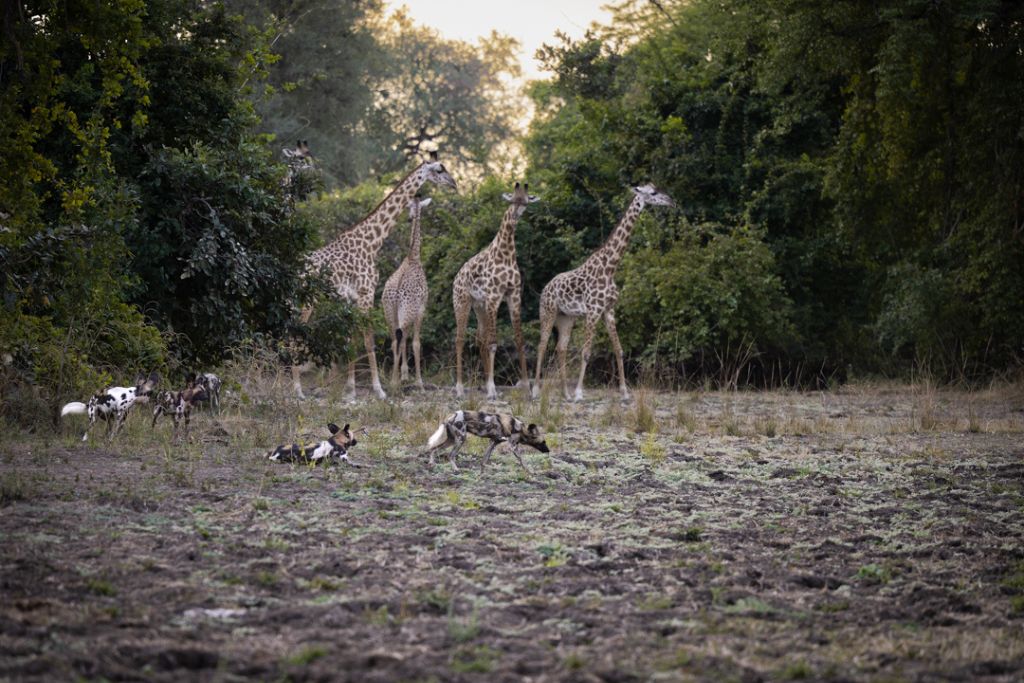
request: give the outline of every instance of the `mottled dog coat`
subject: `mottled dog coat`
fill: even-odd
[[[166,414],[173,418],[174,426],[174,439],[178,438],[179,423],[184,422],[186,435],[189,429],[191,412],[197,403],[207,399],[208,395],[199,378],[193,376],[189,378],[186,388],[180,391],[166,391],[157,393],[155,403],[151,428],[155,428],[157,420],[161,415]]]
[[[158,373],[152,372],[148,378],[141,375],[137,378],[135,387],[112,387],[93,396],[87,403],[73,402],[63,405],[61,417],[73,414],[88,414],[89,422],[81,440],[86,442],[89,432],[98,418],[106,421],[108,438],[112,439],[121,429],[133,405],[138,401],[145,401],[159,381]]]
[[[457,470],[456,457],[466,440],[468,434],[473,434],[493,441],[485,452],[481,465],[481,470],[485,467],[494,448],[500,443],[508,442],[513,453],[521,466],[528,471],[518,451],[519,444],[526,444],[543,453],[548,453],[549,449],[538,426],[534,424],[527,424],[510,414],[504,413],[490,413],[479,411],[459,410],[445,418],[428,442],[431,466],[435,462],[434,451],[449,444],[455,444],[448,456],[453,468]]]
[[[327,425],[332,435],[328,440],[305,445],[294,443],[279,446],[268,454],[268,459],[277,462],[302,462],[315,464],[320,463],[326,463],[333,459],[344,461],[354,467],[360,467],[348,458],[348,449],[357,443],[347,423],[341,430],[333,422]]]

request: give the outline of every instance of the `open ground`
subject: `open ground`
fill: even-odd
[[[501,446],[483,473],[477,466],[486,442],[471,437],[456,474],[442,461],[431,471],[420,454],[441,416],[457,407],[448,388],[408,393],[404,399],[343,404],[330,393],[301,403],[288,399],[283,378],[240,383],[229,378],[224,409],[194,417],[191,440],[174,445],[169,420],[150,432],[147,407],[137,410],[112,444],[96,429],[89,444],[79,443],[81,420],[49,434],[3,436],[0,454],[0,680],[472,680],[1021,680],[1024,670],[1024,392],[1013,386],[969,393],[918,386],[854,385],[830,392],[662,392],[639,389],[629,405],[598,389],[577,406],[548,395],[531,402],[510,388],[496,404],[475,397],[459,407],[498,407],[537,422],[548,431],[549,455],[524,449],[527,474]],[[363,468],[269,464],[263,456],[278,442],[325,438],[327,421],[368,428],[351,455]]]

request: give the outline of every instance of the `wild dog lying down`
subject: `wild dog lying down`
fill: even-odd
[[[184,421],[186,435],[190,425],[190,415],[192,410],[198,402],[206,400],[208,395],[197,377],[190,376],[184,389],[180,391],[164,391],[156,394],[151,429],[155,427],[158,418],[165,413],[173,418],[174,426],[174,437],[177,441],[179,424]]]
[[[159,381],[159,375],[154,371],[147,377],[139,374],[135,387],[112,387],[93,396],[87,403],[73,402],[63,405],[61,416],[76,414],[88,414],[89,422],[81,440],[86,442],[89,432],[99,417],[107,423],[108,438],[112,439],[119,432],[133,405],[137,402],[145,402],[152,391]]]
[[[549,449],[538,426],[532,423],[528,425],[511,414],[460,410],[445,418],[428,442],[431,466],[435,464],[434,454],[436,450],[454,442],[449,458],[454,470],[458,470],[456,459],[457,454],[464,444],[469,433],[492,440],[485,453],[481,465],[481,470],[486,466],[491,453],[499,443],[508,442],[513,453],[521,466],[529,472],[517,450],[520,443],[528,445],[543,453],[548,453]]]
[[[347,449],[358,444],[347,423],[341,430],[333,422],[327,425],[332,435],[328,440],[303,446],[295,443],[279,446],[268,454],[268,459],[277,462],[289,462],[326,463],[333,459],[344,461],[354,467],[361,467],[349,459]]]

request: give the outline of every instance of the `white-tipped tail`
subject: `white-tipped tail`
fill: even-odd
[[[429,439],[428,444],[428,448],[436,448],[445,442],[446,438],[446,431],[444,423],[442,423]]]
[[[77,402],[72,402],[63,406],[61,414],[62,417],[72,414],[87,414],[87,407],[85,403]]]

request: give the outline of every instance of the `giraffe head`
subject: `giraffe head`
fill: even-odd
[[[409,201],[409,211],[410,219],[414,220],[420,215],[422,208],[427,207],[432,201],[432,197],[422,198],[418,195],[413,197]]]
[[[651,184],[648,184],[631,188],[633,193],[639,198],[644,205],[656,205],[674,207],[676,202],[666,194],[658,190]]]
[[[429,160],[424,162],[425,180],[442,186],[446,186],[456,190],[458,189],[456,183],[445,168],[443,164],[439,162],[436,151],[430,153]]]
[[[308,140],[297,140],[295,148],[285,148],[281,151],[291,162],[312,162],[313,158],[308,145]]]
[[[528,184],[521,184],[516,182],[512,193],[503,193],[502,197],[516,208],[516,217],[520,217],[525,210],[527,204],[539,201],[539,197],[528,194]]]

